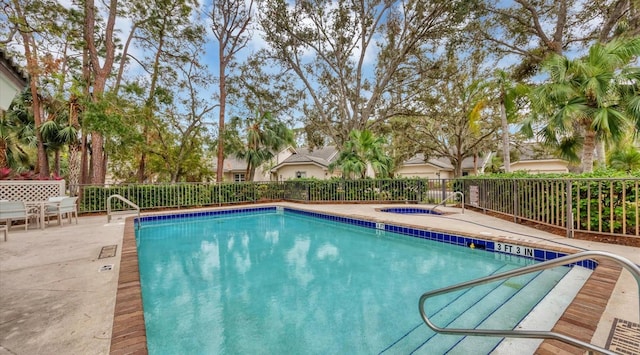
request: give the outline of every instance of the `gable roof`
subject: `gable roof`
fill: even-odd
[[[447,170],[453,170],[453,167],[447,158],[431,158],[426,161],[423,153],[418,153],[409,159],[403,162],[403,165],[422,165],[427,164],[432,165],[439,168]]]
[[[271,170],[275,170],[284,165],[300,165],[311,164],[318,165],[326,169],[338,156],[338,152],[335,146],[326,146],[328,147],[317,148],[312,151],[306,147],[294,148],[295,153],[285,159]]]
[[[245,172],[247,167],[247,162],[243,160],[239,159],[234,156],[229,156],[224,159],[223,167],[223,171],[226,172]]]
[[[426,161],[424,159],[424,153],[419,153],[404,162],[403,161],[403,165],[417,165],[428,164],[440,168],[444,170],[453,171],[454,167],[451,163],[449,159],[444,157],[435,158],[431,158]],[[490,152],[478,158],[477,164],[480,171],[484,169],[482,169],[491,158],[494,153]],[[474,168],[474,157],[468,157],[463,160],[461,166],[463,170],[468,170]]]
[[[541,143],[535,142],[528,143],[524,143],[516,148],[520,154],[518,160],[515,162],[522,161],[566,161],[545,150]]]
[[[23,69],[14,62],[7,52],[1,49],[0,50],[0,72],[17,87],[21,89],[27,86],[28,82],[28,76]]]
[[[235,155],[231,155],[224,158],[223,172],[245,172],[247,167],[247,163],[245,160],[237,158]],[[277,160],[279,154],[284,152],[288,152],[292,154],[295,153],[295,148],[291,147],[292,146],[287,146],[278,153],[274,155],[274,159]],[[217,161],[214,161],[214,169],[216,166]]]

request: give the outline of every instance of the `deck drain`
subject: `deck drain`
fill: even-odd
[[[612,327],[606,346],[606,348],[617,353],[624,354],[637,354],[640,350],[640,324],[635,323],[617,318],[615,318]]]
[[[117,245],[110,245],[108,246],[103,246],[101,250],[98,259],[113,257],[116,255]]]
[[[99,268],[99,272],[111,271],[113,269],[114,265],[112,264],[107,264],[109,265],[104,265]]]

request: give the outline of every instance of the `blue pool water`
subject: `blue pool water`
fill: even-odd
[[[423,323],[418,312],[418,299],[423,292],[518,267],[529,260],[451,245],[284,212],[268,211],[237,215],[226,215],[145,222],[137,237],[139,263],[149,354],[354,354],[442,353],[460,341],[460,337],[437,335],[443,339],[432,341],[434,334]],[[530,282],[539,282],[548,289],[557,283],[567,268],[559,268],[549,274],[540,282],[537,274],[437,298],[428,305],[427,311],[441,325],[475,325],[491,321],[505,327],[513,327],[542,296],[531,297],[528,308],[502,315],[497,311],[490,314],[471,315],[466,310],[486,304],[507,302]],[[485,344],[489,352],[498,340]],[[440,311],[446,304],[448,312]]]

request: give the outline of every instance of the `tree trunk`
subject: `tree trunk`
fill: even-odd
[[[462,159],[458,159],[455,161],[454,168],[454,173],[455,177],[461,177],[462,175],[462,166],[461,168],[462,163]]]
[[[582,168],[581,166],[582,173],[589,173],[593,171],[593,160],[594,152],[596,141],[596,134],[591,128],[585,127],[585,134],[583,147],[582,154]]]
[[[80,181],[81,184],[85,184],[89,183],[89,166],[88,158],[89,160],[88,142],[87,135],[83,133],[81,141],[81,158]]]
[[[220,69],[220,79],[219,87],[220,95],[219,118],[218,140],[217,159],[216,182],[223,182],[224,148],[224,141],[225,119],[226,97],[226,90],[225,69],[223,64],[221,62]],[[223,58],[223,48],[220,48],[220,58]]]
[[[105,184],[106,182],[107,163],[108,161],[108,154],[104,149],[103,151],[103,155],[102,164],[103,162],[102,169],[102,184]]]
[[[478,153],[476,152],[474,152],[473,159],[473,175],[478,175]]]
[[[37,53],[37,47],[32,33],[32,29],[22,27],[27,25],[27,21],[21,5],[18,1],[14,1],[15,14],[22,25],[20,27],[20,32],[23,42],[22,43],[27,64],[27,71],[29,74],[29,85],[32,98],[32,112],[34,116],[35,127],[35,131],[37,142],[37,168],[40,178],[49,178],[48,158],[46,153],[40,128],[42,124],[42,114],[40,106],[40,100],[38,94],[38,81],[40,69],[38,64]]]
[[[144,183],[146,179],[145,173],[146,167],[146,154],[144,150],[141,154],[137,173],[137,182],[140,183]]]
[[[606,165],[606,156],[605,141],[600,139],[598,139],[596,143],[596,154],[597,158],[598,166],[604,168]]]
[[[42,124],[42,113],[38,91],[37,83],[38,79],[38,64],[35,55],[32,51],[33,40],[31,34],[23,34],[25,55],[27,59],[27,67],[30,75],[29,82],[30,90],[32,98],[32,112],[34,116],[35,131],[37,142],[37,169],[41,178],[48,178],[49,176],[48,157],[46,153],[40,128]]]
[[[54,171],[55,175],[59,177],[60,175],[60,160],[61,156],[60,153],[60,149],[56,149],[54,155]]]
[[[7,147],[6,142],[4,139],[0,138],[0,168],[7,168],[8,166],[7,155],[6,157]]]
[[[69,144],[69,159],[68,163],[69,173],[69,189],[71,196],[78,196],[78,186],[80,182],[80,170],[81,166],[79,153],[81,148],[79,143],[77,137],[73,137],[71,142]],[[69,100],[70,104],[69,121],[69,125],[72,127],[78,132],[80,128],[78,117],[79,113],[79,107],[76,96],[72,95]]]
[[[113,38],[118,7],[118,0],[110,0],[108,6],[109,10],[102,40],[104,47],[104,51],[99,51],[95,39],[96,34],[95,17],[96,8],[95,10],[94,0],[86,0],[84,4],[85,15],[83,32],[84,30],[85,48],[89,55],[90,67],[94,79],[92,100],[96,103],[103,98],[107,79],[111,74],[115,57],[115,51],[116,45]],[[91,164],[92,170],[92,183],[97,184],[104,184],[106,169],[106,161],[104,151],[104,138],[100,132],[91,132],[92,150]],[[102,57],[103,65],[99,65]]]
[[[160,39],[155,55],[151,82],[148,96],[145,103],[144,114],[144,120],[143,137],[145,140],[145,145],[142,149],[137,175],[138,183],[144,183],[147,178],[146,172],[147,152],[147,147],[149,147],[151,143],[151,139],[148,128],[153,119],[155,106],[154,102],[158,79],[160,72],[160,58],[163,51],[164,42],[164,31],[160,30]]]
[[[500,110],[501,115],[502,131],[502,137],[503,159],[505,172],[508,173],[510,172],[510,152],[508,124],[505,105],[504,106],[504,101],[501,101]]]
[[[71,196],[78,196],[78,189],[80,181],[80,156],[79,152],[80,148],[79,142],[69,143],[69,189]]]
[[[92,173],[91,183],[99,185],[103,185],[105,180],[105,172],[104,167],[106,163],[104,159],[103,138],[102,134],[98,132],[91,132],[92,156],[92,161],[91,165]]]

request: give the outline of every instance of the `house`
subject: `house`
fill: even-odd
[[[337,177],[342,175],[339,171],[329,172],[329,165],[337,159],[339,154],[338,150],[333,146],[311,149],[305,147],[292,149],[295,152],[274,166],[271,170],[274,180],[280,181],[298,178],[305,178],[328,179],[332,177]]]
[[[568,173],[569,169],[568,167],[569,163],[567,161],[560,159],[555,158],[551,159],[543,159],[521,160],[515,162],[511,164],[511,172],[520,171],[526,171],[532,174],[555,173]]]
[[[246,182],[246,174],[247,162],[239,159],[233,156],[224,158],[223,177],[223,181],[228,182]],[[254,179],[256,181],[260,181],[260,175],[257,170]]]
[[[273,159],[262,166],[256,168],[256,169],[253,181],[257,182],[260,181],[273,181],[277,180],[275,175],[271,172],[271,167],[276,166],[292,155],[296,153],[296,149],[292,147],[288,147],[275,154]],[[230,157],[225,158],[223,170],[223,181],[230,182],[242,182],[246,181],[246,176],[247,162],[231,155]]]
[[[439,179],[455,178],[455,169],[448,158],[431,158],[425,161],[424,154],[420,153],[403,162],[396,171],[397,177],[416,178]],[[493,151],[479,157],[475,163],[473,157],[464,158],[461,165],[463,175],[474,175],[475,168],[477,164],[477,174],[483,174],[486,167],[494,155]]]
[[[8,110],[9,107],[14,97],[26,87],[28,83],[28,77],[12,60],[4,50],[0,49],[0,112]]]
[[[520,171],[526,171],[532,174],[555,173],[569,173],[569,162],[565,160],[554,157],[553,155],[547,152],[537,143],[527,143],[518,148],[519,155],[518,159],[510,164],[510,168],[511,172]]]
[[[454,168],[448,160],[438,159],[429,159],[425,161],[423,153],[420,153],[403,162],[396,171],[396,176],[400,177],[413,178],[440,179],[452,178],[454,174]]]
[[[338,168],[333,172],[329,172],[329,165],[338,158],[339,152],[334,145],[320,148],[310,149],[306,147],[296,148],[289,147],[278,153],[274,160],[256,169],[254,181],[282,181],[299,178],[305,178],[328,179],[342,176]],[[423,153],[417,155],[406,161],[396,171],[397,177],[407,177],[437,179],[454,178],[454,167],[447,158],[429,159],[425,162]],[[233,182],[245,182],[246,162],[233,157],[227,157],[224,164],[224,181]],[[484,173],[484,169],[491,160],[494,153],[489,153],[477,159],[475,165],[473,157],[464,159],[462,165],[463,175],[470,175],[474,174],[476,163],[478,175]],[[373,172],[369,171],[367,176],[373,176]]]

